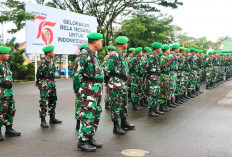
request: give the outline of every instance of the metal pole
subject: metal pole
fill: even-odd
[[[68,55],[66,55],[66,78],[68,78]]]
[[[37,63],[37,57],[38,57],[36,53],[35,56],[35,82],[36,80],[37,67],[38,66]]]

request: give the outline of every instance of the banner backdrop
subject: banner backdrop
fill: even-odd
[[[31,13],[35,15],[35,19],[30,21],[26,21],[26,49],[28,54],[33,53],[39,54],[42,53],[42,48],[47,45],[54,45],[55,49],[54,50],[56,54],[77,54],[79,51],[78,47],[82,44],[87,42],[87,34],[93,32],[97,32],[97,26],[98,26],[96,17],[70,12],[58,9],[32,3],[26,2],[26,12]]]

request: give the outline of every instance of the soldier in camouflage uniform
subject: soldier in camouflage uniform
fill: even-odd
[[[88,39],[88,47],[85,47],[77,56],[73,70],[73,88],[76,98],[77,104],[81,106],[81,110],[79,114],[81,121],[82,125],[78,132],[78,136],[79,140],[77,148],[79,150],[87,151],[89,152],[96,151],[96,148],[101,148],[102,144],[95,141],[93,137],[98,127],[99,122],[102,109],[100,102],[101,102],[101,98],[103,89],[102,85],[103,81],[103,71],[100,63],[95,52],[100,50],[102,46],[102,41],[103,35],[99,33],[91,33],[87,35]]]
[[[184,87],[183,97],[187,99],[189,99],[192,98],[187,96],[188,90],[189,74],[190,70],[190,66],[188,60],[188,58],[190,51],[189,49],[186,49],[185,52],[183,52],[181,53],[183,57],[183,63],[184,79],[184,84],[183,89]]]
[[[104,79],[105,87],[106,87],[105,98],[105,109],[111,109],[111,105],[109,96],[109,92],[108,81],[107,79],[108,78]],[[111,53],[113,49],[114,51],[115,47],[113,46],[108,46],[108,53],[104,58],[102,65],[103,71],[105,69],[105,65],[107,64],[109,56]]]
[[[148,116],[152,117],[156,117],[160,115],[161,113],[158,108],[159,103],[160,91],[160,70],[159,59],[158,59],[156,54],[154,53],[157,51],[161,52],[161,44],[158,45],[159,48],[155,48],[157,47],[157,43],[153,44],[151,44],[155,47],[154,52],[149,56],[147,65],[146,70],[146,75],[148,91],[148,99],[149,107],[148,105],[149,110],[148,112]],[[149,50],[148,47],[146,51],[151,51],[152,53],[152,49]]]
[[[0,141],[4,141],[4,138],[1,131],[1,127],[4,125],[6,127],[5,136],[13,137],[15,136],[19,136],[22,134],[21,133],[16,131],[12,128],[14,116],[16,111],[15,107],[14,94],[12,89],[13,83],[12,73],[8,64],[7,61],[9,58],[9,53],[11,50],[12,49],[4,46],[0,46],[0,89],[1,93],[0,94],[1,96],[0,101],[1,99],[0,108]]]
[[[170,53],[170,46],[166,45],[165,45],[161,48],[163,52],[164,53],[160,53],[160,68],[161,72],[160,77],[160,111],[163,112],[167,112],[171,110],[171,108],[167,107],[167,102],[170,98],[170,94],[169,83],[170,78],[169,74],[170,70],[170,63],[171,61],[169,57]]]
[[[113,131],[115,134],[124,135],[125,133],[123,129],[128,129],[132,130],[135,129],[135,126],[127,121],[126,117],[128,114],[128,105],[127,107],[128,102],[127,87],[126,85],[129,80],[130,82],[130,78],[128,78],[129,72],[129,71],[125,56],[124,57],[122,53],[126,48],[127,50],[127,42],[130,40],[126,37],[124,36],[120,36],[115,39],[115,41],[117,44],[117,48],[110,54],[108,62],[105,67],[105,76],[109,78],[109,82],[108,82],[110,93],[110,97],[112,104],[112,120],[114,124],[114,128]],[[119,125],[119,121],[121,117],[121,128]]]
[[[179,51],[179,46],[178,44],[174,44],[173,46],[172,44],[172,51],[169,55],[170,63],[170,69],[169,76],[170,78],[169,83],[169,87],[170,93],[169,91],[170,96],[169,94],[169,99],[168,104],[171,103],[172,103],[172,105],[178,106],[178,105],[175,101],[176,84],[177,79],[178,63],[178,57],[177,59],[176,55]]]
[[[80,116],[79,115],[81,111],[81,107],[76,98],[75,103],[75,112],[76,126],[76,131],[79,131],[80,125]],[[79,50],[81,51],[86,47],[89,45],[87,44],[83,44],[79,46]]]
[[[204,92],[200,90],[201,78],[202,75],[201,70],[203,66],[202,67],[203,61],[200,54],[204,52],[200,50],[197,50],[196,55],[196,65],[197,69],[196,70],[197,74],[196,87],[196,91],[197,95],[201,94]]]
[[[209,51],[209,56],[207,56],[205,62],[205,66],[204,64],[206,71],[206,89],[211,89],[212,87],[213,82],[212,77],[213,66],[212,61],[212,54],[214,53],[210,52]]]
[[[141,101],[144,95],[142,95],[142,87],[144,84],[144,76],[145,72],[143,71],[144,69],[142,57],[143,55],[142,51],[142,47],[139,47],[134,50],[135,55],[131,61],[131,65],[129,71],[131,71],[130,75],[131,89],[131,95],[132,105],[132,109],[136,111],[139,110],[143,109],[144,108],[140,105],[141,103]]]
[[[135,48],[129,48],[129,54],[126,60],[128,65],[128,68],[130,69],[131,65],[131,61],[134,56],[134,54]],[[127,84],[128,90],[128,100],[130,103],[131,99],[131,84],[129,80]],[[130,78],[131,71],[129,70],[129,76]]]
[[[45,119],[47,111],[47,109],[50,116],[50,120],[49,123],[52,124],[58,124],[63,122],[55,118],[55,113],[57,97],[56,92],[55,75],[56,68],[52,60],[53,57],[55,56],[54,51],[54,46],[50,45],[45,47],[44,46],[43,50],[45,54],[45,57],[41,59],[41,61],[38,67],[36,77],[36,85],[40,91],[40,101],[39,99],[40,104],[40,108],[39,113],[41,120],[41,127],[46,128],[48,128],[48,125]],[[47,103],[48,101],[48,105]]]

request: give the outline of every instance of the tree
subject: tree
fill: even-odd
[[[129,42],[131,47],[135,47],[142,46],[142,47],[149,46],[154,42],[160,42],[164,44],[170,44],[174,42],[175,42],[175,35],[176,31],[182,30],[177,26],[173,25],[170,24],[173,20],[172,16],[167,16],[162,14],[158,16],[150,15],[137,15],[133,17],[133,18],[129,20],[125,20],[123,23],[123,32],[118,32],[118,35],[124,34],[131,40]]]
[[[183,3],[178,0],[145,0],[147,1],[141,0],[52,0],[52,2],[45,3],[45,5],[65,10],[68,10],[73,12],[85,14],[94,16],[97,18],[98,26],[98,30],[105,35],[104,37],[105,41],[104,46],[108,46],[110,38],[113,34],[113,24],[118,16],[123,13],[124,15],[128,15],[134,12],[159,12],[159,6],[167,7],[176,8]],[[25,26],[25,20],[34,18],[33,16],[24,12],[24,3],[17,0],[7,0],[7,3],[1,3],[10,10],[2,11],[2,16],[0,16],[0,22],[5,21],[13,21],[17,25],[17,29],[12,30],[13,33],[21,29]],[[37,0],[37,3],[44,4],[44,0]]]

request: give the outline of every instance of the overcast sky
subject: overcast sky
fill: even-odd
[[[232,0],[219,0],[221,1],[215,0],[182,0],[184,4],[177,9],[172,9],[168,8],[162,9],[162,13],[166,13],[173,16],[174,20],[173,24],[177,25],[183,29],[182,33],[187,33],[189,36],[198,37],[196,38],[206,36],[208,40],[216,41],[219,37],[224,36],[228,36],[232,37],[232,10],[231,12],[232,4]],[[19,32],[15,34],[18,42],[22,42],[25,41],[25,31],[24,29]],[[9,38],[13,35],[6,33],[9,28],[13,28],[15,26],[9,23],[4,25],[4,35],[5,39]],[[0,25],[0,35],[2,31],[2,25]]]

